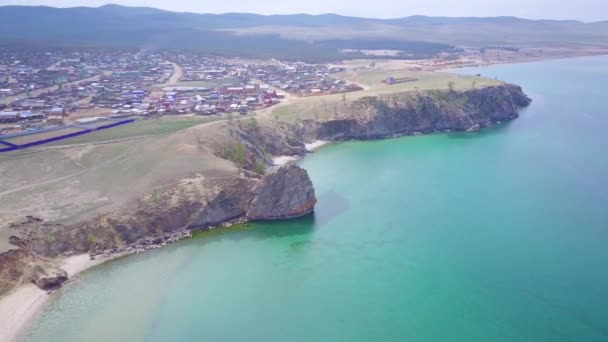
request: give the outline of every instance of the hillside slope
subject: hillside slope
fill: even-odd
[[[491,45],[565,47],[608,47],[608,22],[586,23],[576,21],[528,20],[511,17],[481,18],[449,18],[416,16],[394,19],[378,19],[347,17],[334,14],[318,15],[273,15],[269,16],[241,13],[211,14],[178,13],[149,8],[108,5],[97,8],[81,7],[67,8],[13,6],[0,6],[0,45],[48,45],[108,47],[161,48],[189,48],[218,54],[280,57],[311,56],[318,58],[337,58],[337,49],[365,49],[371,47],[381,49],[399,49],[413,53],[435,53],[462,45],[480,47]]]

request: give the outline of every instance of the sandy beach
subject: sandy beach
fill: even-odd
[[[11,342],[16,341],[35,317],[48,301],[52,295],[40,289],[33,284],[29,284],[19,288],[12,293],[0,300],[0,342]],[[95,260],[90,260],[89,254],[82,254],[64,259],[61,266],[68,274],[69,278],[71,279],[80,272],[112,259],[113,258],[99,258]]]
[[[295,161],[299,159],[301,157],[297,156],[277,156],[273,158],[273,164],[276,166],[282,166]],[[312,152],[325,145],[329,143],[328,141],[317,140],[309,144],[305,144],[305,147],[308,152]]]
[[[312,143],[308,144],[305,144],[307,151],[312,152],[316,150],[325,145],[329,144],[329,141],[319,140],[317,140]]]
[[[298,158],[294,156],[278,156],[273,158],[273,164],[276,166],[282,166],[294,161],[296,161]]]

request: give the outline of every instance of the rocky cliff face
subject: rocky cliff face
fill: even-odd
[[[43,290],[51,290],[61,286],[68,278],[67,273],[63,270],[59,268],[50,260],[36,255],[25,249],[10,250],[0,256],[0,297],[6,294],[14,287],[28,283],[33,283]]]
[[[275,172],[267,175],[256,185],[253,191],[255,195],[252,200],[247,211],[247,219],[254,221],[255,220],[288,219],[302,216],[312,212],[316,203],[316,199],[312,182],[305,170],[296,166],[286,166],[281,168]]]
[[[14,227],[16,235],[11,238],[12,244],[42,256],[51,257],[89,252],[98,254],[110,251],[114,252],[139,243],[160,243],[187,230],[199,230],[237,220],[260,220],[298,217],[310,213],[314,208],[316,201],[311,181],[306,171],[295,165],[288,165],[265,175],[261,180],[237,176],[226,179],[214,179],[198,178],[186,179],[151,194],[141,199],[138,210],[131,212],[107,214],[90,221],[73,226],[67,226],[46,223],[39,220],[28,220]]]
[[[345,117],[330,120],[317,124],[315,129],[317,138],[324,140],[374,139],[404,134],[425,133],[445,131],[471,131],[490,126],[496,123],[513,119],[518,116],[518,110],[528,105],[531,101],[522,91],[520,87],[513,85],[502,85],[463,92],[428,92],[417,94],[412,93],[389,96],[362,98],[351,105],[351,113]]]

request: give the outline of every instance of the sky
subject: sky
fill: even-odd
[[[577,0],[573,1],[559,0],[417,0],[375,0],[369,1],[351,0],[194,0],[29,0],[0,0],[0,5],[43,5],[59,7],[88,6],[98,6],[109,3],[115,3],[130,6],[144,6],[176,11],[207,13],[241,12],[265,14],[281,14],[308,13],[312,14],[331,13],[354,16],[377,18],[394,18],[412,15],[447,16],[455,17],[464,16],[514,16],[531,19],[574,19],[588,22],[593,21],[608,20],[608,0]]]

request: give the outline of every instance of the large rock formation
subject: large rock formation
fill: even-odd
[[[62,269],[58,268],[46,268],[42,266],[37,266],[35,270],[34,276],[32,282],[41,289],[46,290],[53,290],[59,288],[64,282],[68,280],[68,275],[66,271]]]
[[[516,118],[518,114],[518,110],[528,105],[531,100],[524,94],[519,86],[507,84],[462,92],[434,91],[416,93],[407,93],[376,97],[366,97],[356,101],[351,106],[351,112],[342,117],[316,124],[316,136],[320,140],[376,139],[404,134],[425,133],[448,131],[471,131]]]
[[[67,273],[63,270],[59,268],[50,260],[36,255],[25,249],[17,249],[0,254],[0,297],[6,294],[13,288],[28,283],[33,283],[42,289],[49,290],[59,287],[68,279]]]
[[[312,212],[317,201],[315,195],[312,183],[306,171],[295,165],[288,165],[278,169],[278,170],[263,177],[253,190],[254,196],[248,208],[247,215],[247,220],[264,220],[287,219],[299,217],[308,214]]]

